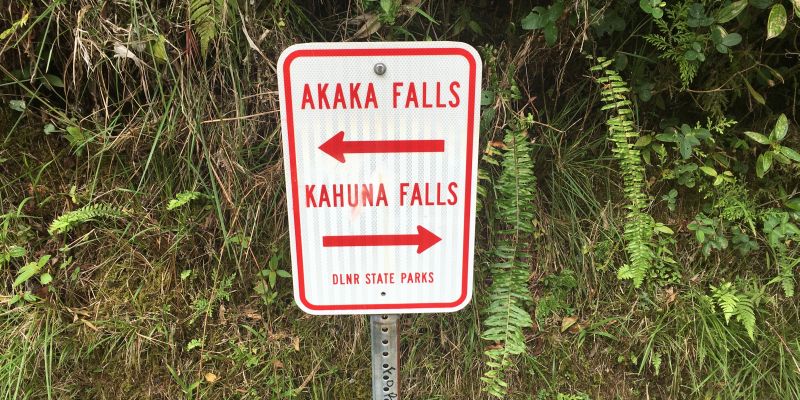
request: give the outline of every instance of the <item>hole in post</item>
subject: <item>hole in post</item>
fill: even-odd
[[[382,315],[382,316],[381,318],[385,320],[388,319],[388,315]]]
[[[389,388],[388,387],[384,387],[383,390],[384,392],[388,392],[389,390]]]
[[[383,366],[384,370],[385,369],[389,368],[389,364],[388,363],[384,363]]]
[[[381,296],[386,296],[386,292],[381,292]]]
[[[388,345],[388,340],[384,339],[383,341],[382,339],[382,344],[387,345]]]
[[[389,376],[388,375],[384,375],[383,378],[384,380],[388,380],[389,378]]]
[[[388,357],[389,353],[388,352],[384,352],[381,354],[385,357]]]
[[[382,332],[386,333],[388,332],[388,328],[384,327],[380,330],[382,330]]]

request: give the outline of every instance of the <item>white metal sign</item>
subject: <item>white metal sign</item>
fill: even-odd
[[[472,288],[481,60],[472,46],[455,42],[311,43],[291,46],[281,54],[278,66],[284,156],[295,300],[304,311],[313,314],[364,314],[454,311],[463,308],[471,298]]]

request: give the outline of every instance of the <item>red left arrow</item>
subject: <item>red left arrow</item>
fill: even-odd
[[[441,241],[440,237],[421,226],[417,226],[417,234],[374,235],[325,236],[323,236],[323,247],[344,247],[367,246],[397,246],[412,245],[417,246],[417,253],[419,254]]]
[[[340,131],[326,142],[319,146],[320,151],[321,150],[340,162],[345,163],[345,153],[407,153],[430,152],[444,152],[444,140],[396,140],[374,141],[344,141],[344,132]]]

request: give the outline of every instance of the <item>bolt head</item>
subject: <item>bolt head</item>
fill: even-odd
[[[374,72],[378,75],[383,75],[386,71],[386,65],[382,63],[378,63],[374,65]]]

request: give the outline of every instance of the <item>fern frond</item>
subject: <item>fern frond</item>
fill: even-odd
[[[175,198],[170,200],[167,205],[167,210],[173,210],[181,207],[198,198],[205,197],[205,195],[199,192],[193,191],[183,191],[185,192],[178,193]]]
[[[741,323],[747,332],[749,337],[754,341],[754,334],[756,323],[754,300],[754,296],[740,293],[737,288],[733,286],[731,282],[726,282],[717,287],[711,286],[712,297],[723,312],[727,325],[734,316],[738,322]]]
[[[48,233],[51,235],[68,232],[76,226],[86,222],[100,218],[120,218],[127,215],[126,211],[109,204],[101,203],[87,205],[81,208],[61,215],[52,222],[48,229]]]
[[[751,340],[754,340],[754,333],[756,322],[753,300],[747,297],[743,297],[739,299],[736,312],[736,318],[745,328]]]
[[[626,242],[626,250],[629,261],[618,270],[618,279],[631,279],[636,287],[640,287],[652,264],[653,256],[653,233],[654,221],[646,211],[648,199],[645,193],[645,174],[644,165],[640,152],[634,145],[639,137],[633,119],[632,103],[625,94],[629,91],[628,86],[618,73],[611,68],[612,60],[600,57],[590,71],[602,73],[596,80],[601,86],[602,109],[611,111],[611,115],[606,122],[608,129],[608,139],[613,145],[612,152],[620,163],[621,174],[623,178],[623,191],[628,203],[623,236]]]
[[[777,255],[776,260],[779,271],[778,275],[770,283],[780,282],[780,283],[786,297],[793,297],[795,293],[795,284],[794,271],[800,262],[800,258],[795,258],[789,255],[789,252],[785,245],[775,249]]]
[[[483,339],[492,342],[491,348],[485,351],[488,369],[481,379],[484,383],[484,390],[491,395],[502,399],[507,393],[506,373],[512,368],[512,357],[523,353],[526,347],[523,330],[532,326],[531,316],[524,308],[531,300],[527,285],[530,274],[529,267],[529,250],[534,230],[534,213],[535,179],[527,130],[527,121],[520,121],[521,127],[508,131],[504,140],[506,149],[502,155],[502,171],[496,182],[497,197],[497,218],[502,227],[495,231],[498,237],[495,252],[498,261],[493,264],[490,269],[493,281],[489,295],[489,302],[484,311],[485,315]]]
[[[190,19],[200,40],[200,44],[201,54],[205,56],[210,42],[218,36],[220,26],[230,13],[231,10],[235,10],[238,6],[235,0],[189,0],[189,11]]]
[[[687,88],[697,75],[703,59],[687,59],[686,52],[693,49],[693,44],[700,44],[704,46],[709,39],[708,34],[701,34],[690,28],[687,22],[689,7],[687,2],[672,5],[666,11],[666,18],[653,20],[661,34],[648,34],[644,36],[645,41],[660,51],[659,58],[670,60],[677,65],[683,90]]]
[[[732,283],[728,282],[722,284],[719,288],[711,286],[712,295],[716,301],[716,304],[722,309],[726,322],[729,323],[731,317],[733,317],[736,313],[739,300],[736,289],[732,287]]]

